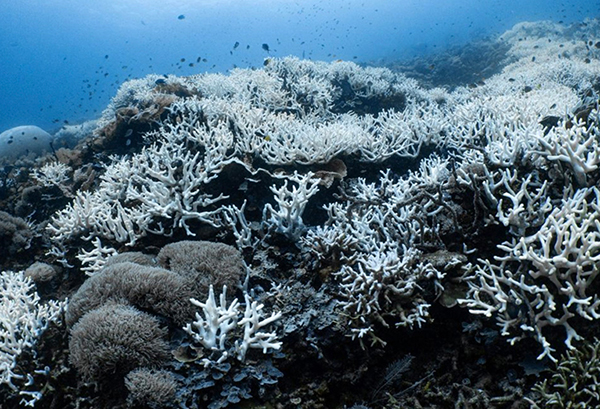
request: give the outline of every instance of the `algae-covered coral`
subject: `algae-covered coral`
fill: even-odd
[[[239,405],[289,408],[398,407],[525,407],[538,371],[554,366],[562,351],[577,348],[597,333],[589,323],[600,317],[597,279],[600,250],[599,137],[600,51],[588,46],[600,37],[600,23],[592,19],[584,25],[569,27],[546,22],[518,25],[493,42],[504,49],[490,62],[503,69],[481,83],[429,90],[400,72],[341,61],[326,63],[293,58],[267,59],[263,68],[184,77],[152,75],[124,83],[90,136],[71,149],[63,148],[45,162],[3,172],[2,198],[8,212],[15,215],[32,206],[31,190],[48,199],[23,227],[32,231],[28,260],[16,256],[6,261],[2,269],[26,269],[34,260],[53,264],[57,273],[37,289],[45,299],[69,298],[65,325],[38,335],[37,353],[12,354],[22,365],[23,382],[0,391],[11,405],[19,405],[18,391],[38,389],[31,401],[39,407],[138,407],[162,405],[219,408]],[[81,351],[98,344],[103,355],[86,356]],[[105,335],[92,331],[94,320],[104,323]],[[123,366],[114,377],[107,376],[116,362]],[[148,401],[143,384],[158,394]],[[48,175],[62,175],[54,184]]]

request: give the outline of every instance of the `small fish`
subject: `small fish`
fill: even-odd
[[[181,58],[180,61],[181,63],[185,62],[185,58]]]
[[[178,19],[181,20],[185,19],[185,15],[182,14],[178,16]]]
[[[196,61],[196,63],[200,63],[202,60],[201,56],[200,58],[199,56]]]
[[[236,41],[233,47],[234,50],[238,48],[240,44],[238,44],[240,43]]]
[[[269,46],[267,43],[263,43],[262,45],[262,49],[268,52],[270,51]]]
[[[107,55],[104,56],[105,59],[108,59],[109,57],[108,53]]]

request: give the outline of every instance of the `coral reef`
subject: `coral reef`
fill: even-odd
[[[16,406],[19,391],[47,408],[226,407],[327,408],[471,407],[520,408],[531,402],[548,406],[564,396],[563,379],[577,379],[577,399],[595,388],[574,361],[596,357],[588,340],[598,337],[599,184],[600,93],[599,22],[591,19],[584,24],[522,23],[483,46],[493,60],[493,74],[475,83],[434,82],[440,87],[429,89],[403,73],[341,61],[326,63],[294,58],[268,58],[261,69],[235,69],[227,74],[205,74],[186,77],[152,75],[123,84],[89,136],[32,165],[0,169],[0,199],[12,213],[25,216],[28,209],[37,209],[28,223],[5,214],[7,242],[16,244],[8,260],[13,270],[29,270],[32,276],[52,278],[39,294],[51,300],[69,298],[65,329],[49,327],[29,354],[10,354],[9,364],[19,360],[34,382],[47,382],[42,396],[21,384],[0,390],[0,398]],[[558,375],[534,387],[540,374],[555,367]],[[17,280],[18,294],[30,294],[30,281]],[[34,371],[39,363],[52,361],[44,375]],[[38,308],[38,300],[29,302],[29,315]],[[64,302],[47,301],[57,312]],[[37,208],[36,197],[49,198]],[[460,50],[465,59],[475,50]]]

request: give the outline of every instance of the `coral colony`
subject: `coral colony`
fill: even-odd
[[[263,68],[184,77],[151,75],[124,83],[90,134],[82,135],[78,146],[46,156],[31,154],[3,172],[0,188],[7,212],[0,213],[0,236],[8,245],[0,281],[0,381],[5,401],[40,407],[235,407],[241,400],[283,408],[390,407],[507,407],[516,402],[542,407],[595,407],[600,402],[591,372],[600,370],[592,323],[600,317],[599,274],[600,270],[600,95],[600,22],[591,19],[584,25],[568,26],[552,23],[521,23],[495,41],[505,49],[498,73],[474,85],[428,89],[401,73],[385,68],[362,67],[347,61],[328,63],[293,58],[267,58]],[[437,351],[410,341],[428,329],[459,328],[456,335],[438,333]],[[449,352],[466,373],[446,384],[439,366]],[[412,360],[421,361],[429,374],[418,374],[410,368]],[[569,379],[581,380],[576,393],[567,393]],[[487,364],[501,367],[501,375],[484,372]],[[466,376],[482,377],[481,384],[469,385]],[[596,365],[585,372],[580,369],[586,359]],[[530,357],[547,371],[531,369]],[[44,199],[45,208],[34,208],[35,200]],[[332,354],[332,344],[346,356]]]

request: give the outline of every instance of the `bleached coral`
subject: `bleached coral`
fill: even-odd
[[[143,136],[150,145],[129,157],[114,158],[101,177],[101,183],[94,192],[77,192],[73,202],[54,216],[48,228],[55,242],[62,243],[76,237],[88,240],[98,237],[132,245],[148,233],[169,234],[175,229],[184,229],[188,235],[195,235],[188,224],[192,220],[220,227],[227,208],[226,195],[212,195],[207,188],[228,164],[237,163],[254,173],[253,161],[263,161],[270,165],[289,165],[327,163],[337,156],[359,154],[362,161],[380,162],[392,156],[411,157],[418,155],[421,145],[438,136],[444,130],[444,121],[440,119],[434,103],[411,80],[383,69],[363,69],[352,63],[334,65],[304,62],[291,58],[281,60],[273,60],[264,71],[235,70],[228,76],[210,74],[183,79],[167,78],[164,82],[193,88],[196,96],[176,99],[165,109],[169,113],[158,129]],[[366,98],[395,95],[404,101],[410,96],[411,106],[404,112],[389,110],[376,117],[369,113],[334,112],[336,93],[329,94],[328,84],[348,81],[357,97]],[[151,76],[123,86],[113,101],[114,106],[151,99],[158,77]],[[308,104],[300,83],[296,90],[294,79],[306,82],[311,77],[311,96],[322,99],[321,109],[312,112],[313,101]],[[268,223],[275,223],[274,218],[283,208],[278,209],[266,208]],[[299,232],[289,219],[284,232],[297,238]],[[297,77],[296,65],[302,66],[307,72]],[[338,94],[343,85],[337,84]]]
[[[570,127],[562,126],[553,127],[544,138],[538,138],[543,148],[542,153],[549,161],[560,161],[565,163],[571,168],[577,185],[581,187],[588,185],[587,174],[596,171],[600,162],[599,132],[597,127],[589,127],[583,123],[574,123]]]
[[[2,271],[0,275],[0,384],[5,384],[13,390],[18,391],[28,385],[28,374],[19,373],[17,366],[17,361],[21,354],[34,348],[37,341],[49,324],[58,322],[67,303],[53,300],[42,304],[31,279],[24,276],[24,272]],[[32,406],[41,397],[41,393],[21,390],[21,394],[30,396],[30,400],[24,399],[22,403]]]
[[[268,228],[285,235],[289,238],[295,241],[299,239],[305,228],[302,218],[302,215],[311,196],[314,196],[319,190],[318,181],[311,172],[302,176],[295,173],[293,175],[285,177],[284,183],[281,187],[271,186],[271,191],[275,194],[274,198],[277,204],[277,210],[269,202],[265,205],[263,213],[263,219]],[[288,180],[296,184],[288,188]]]
[[[497,208],[496,216],[499,222],[510,229],[511,233],[519,237],[525,234],[526,230],[531,227],[539,227],[545,220],[546,214],[552,210],[552,205],[548,192],[548,181],[541,182],[536,180],[534,172],[523,179],[516,170],[502,169],[489,174],[483,184],[487,197]]]
[[[97,237],[92,240],[94,247],[92,250],[88,251],[81,249],[78,255],[75,256],[80,260],[82,266],[81,271],[85,272],[88,275],[92,275],[103,267],[111,256],[118,254],[114,248],[102,246],[101,239]]]
[[[228,287],[224,286],[219,298],[219,305],[216,301],[212,284],[209,289],[209,294],[205,303],[192,298],[191,303],[202,309],[202,315],[197,312],[195,320],[184,327],[185,331],[192,336],[194,340],[206,350],[207,357],[200,359],[206,367],[212,363],[223,363],[231,356],[235,356],[239,361],[244,362],[248,349],[261,349],[264,353],[280,349],[281,343],[278,339],[278,335],[274,332],[264,332],[262,329],[270,325],[281,317],[281,313],[272,313],[266,318],[263,313],[264,304],[259,304],[246,293],[244,295],[244,301],[245,305],[243,315],[239,301],[235,299],[227,306],[226,292]]]
[[[565,344],[572,349],[572,341],[581,338],[570,323],[572,318],[578,316],[588,320],[600,319],[600,299],[593,293],[592,286],[599,272],[598,265],[600,258],[600,191],[594,187],[580,189],[564,200],[560,206],[554,207],[536,233],[528,236],[517,238],[498,246],[505,254],[497,257],[499,264],[492,264],[488,259],[473,267],[468,276],[470,289],[468,298],[460,301],[474,314],[482,314],[489,317],[495,315],[503,335],[510,336],[510,342],[514,343],[531,333],[544,348],[540,357],[547,356],[554,360],[552,353],[555,349],[546,338],[543,331],[546,326],[563,326],[566,332]]]
[[[450,174],[447,161],[435,156],[423,161],[418,171],[409,173],[406,177],[394,180],[388,172],[382,174],[378,183],[367,183],[361,178],[342,192],[343,202],[326,204],[325,208],[330,216],[325,226],[308,230],[302,241],[304,251],[316,254],[321,260],[338,259],[342,266],[333,273],[340,285],[339,309],[349,327],[349,334],[362,342],[366,337],[373,343],[386,343],[377,335],[376,326],[389,326],[388,320],[399,326],[419,326],[427,321],[430,303],[443,289],[441,282],[445,274],[420,258],[422,253],[415,246],[436,242],[442,219],[456,216],[447,204],[442,188],[447,185]]]
[[[167,84],[185,87],[190,95],[173,99],[155,130],[142,136],[146,147],[125,157],[114,157],[101,176],[100,184],[92,193],[78,192],[73,203],[54,216],[47,230],[59,246],[75,237],[136,245],[144,235],[196,234],[197,225],[208,224],[220,229],[220,237],[233,237],[239,247],[256,256],[274,237],[273,232],[281,233],[298,245],[307,264],[332,266],[339,312],[347,315],[351,335],[377,340],[376,323],[419,324],[427,320],[428,306],[443,289],[444,271],[427,263],[427,253],[455,246],[472,257],[478,250],[464,231],[479,234],[490,226],[503,233],[497,259],[472,261],[464,278],[471,288],[462,304],[476,314],[496,317],[503,331],[513,342],[529,334],[537,338],[549,356],[553,348],[544,338],[547,326],[565,326],[568,340],[577,337],[570,316],[596,319],[596,297],[587,290],[595,276],[596,248],[596,192],[591,188],[598,180],[598,110],[586,110],[587,118],[574,118],[584,93],[600,76],[600,62],[590,57],[583,44],[542,42],[547,25],[522,25],[503,37],[511,48],[504,70],[473,88],[424,90],[413,80],[386,69],[364,67],[348,62],[323,63],[290,58],[266,59],[264,68],[253,70],[237,69],[228,74],[206,74],[183,78],[161,78]],[[123,85],[105,117],[109,119],[119,105],[150,101],[157,92],[155,75]],[[340,159],[355,166],[333,195],[314,178],[319,167]],[[326,221],[316,226],[307,225],[302,212],[322,197],[327,198],[322,207]],[[233,312],[212,302],[200,306],[223,319],[224,333],[233,321]],[[224,186],[219,182],[234,180],[246,188],[250,182],[255,188],[247,197],[233,197],[238,186]],[[585,245],[590,247],[579,256],[569,249]],[[272,188],[265,199],[257,184]],[[573,259],[584,264],[577,271],[569,264]],[[94,261],[96,255],[83,253],[80,257]],[[214,341],[204,341],[212,348],[222,351]],[[552,39],[567,35],[562,28]],[[569,220],[567,208],[578,216]],[[230,168],[237,174],[228,180]]]
[[[398,251],[390,251],[359,255],[353,265],[345,265],[335,274],[339,277],[343,299],[340,303],[340,307],[350,326],[350,333],[353,339],[358,338],[362,343],[364,338],[368,338],[372,344],[379,343],[385,345],[386,342],[377,336],[374,327],[375,323],[386,327],[390,327],[386,319],[393,317],[396,326],[419,327],[429,319],[429,309],[430,305],[419,293],[423,291],[418,283],[428,281],[441,280],[444,275],[428,264],[417,261],[419,253],[416,249],[403,250],[400,256]]]
[[[45,187],[56,186],[60,187],[69,180],[69,173],[73,170],[67,165],[66,165],[57,161],[53,162],[49,162],[38,169],[33,169],[32,176],[36,182]]]
[[[194,122],[170,127],[166,126],[161,134],[164,139],[146,148],[129,158],[116,158],[101,177],[102,181],[94,192],[78,192],[74,202],[54,216],[48,228],[58,242],[83,234],[85,239],[100,237],[132,244],[149,232],[168,234],[170,228],[183,227],[189,235],[193,235],[188,226],[188,220],[193,219],[214,223],[213,211],[203,209],[223,199],[224,195],[214,197],[204,192],[203,187],[213,180],[226,165],[234,160],[227,155],[227,139],[232,137],[225,126],[217,126],[209,130],[193,127]],[[183,147],[193,145],[206,150],[204,154]],[[163,226],[164,220],[171,220],[171,226]]]

